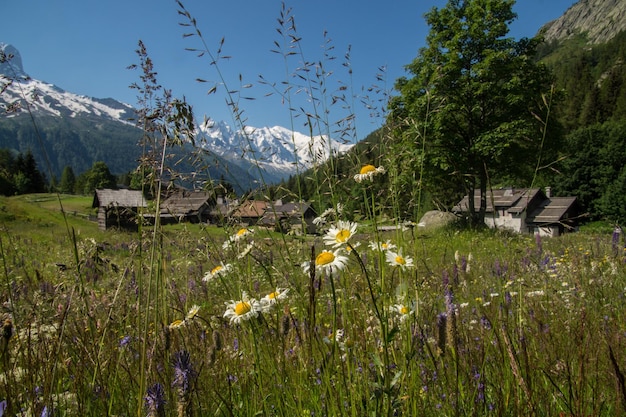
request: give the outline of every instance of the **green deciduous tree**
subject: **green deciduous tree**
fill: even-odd
[[[103,161],[98,161],[93,164],[91,169],[82,175],[83,177],[79,183],[83,184],[83,193],[87,195],[92,194],[96,189],[107,188],[116,188],[116,179],[114,175],[112,175],[107,165]]]
[[[516,16],[512,9],[514,0],[449,0],[446,6],[440,9],[434,8],[425,15],[430,29],[426,47],[422,48],[417,58],[406,68],[413,78],[400,78],[395,85],[400,95],[391,100],[389,121],[396,134],[394,160],[400,168],[399,192],[410,193],[419,185],[426,187],[429,194],[443,199],[442,203],[449,204],[463,194],[473,195],[475,190],[480,190],[481,204],[476,208],[470,198],[470,218],[474,224],[483,224],[488,186],[498,179],[513,178],[530,183],[542,151],[548,150],[545,146],[558,135],[545,131],[551,95],[551,76],[548,69],[532,60],[540,39],[515,39],[508,37],[508,26]]]

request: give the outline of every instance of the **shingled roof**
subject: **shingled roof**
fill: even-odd
[[[567,214],[576,203],[576,197],[551,197],[550,199],[546,200],[535,210],[528,216],[528,221],[537,224],[552,224],[561,222],[567,218]]]
[[[485,212],[490,213],[494,211],[494,207],[501,210],[505,209],[511,213],[518,214],[522,212],[528,207],[529,203],[539,196],[540,188],[531,188],[533,189],[523,188],[518,189],[512,188],[504,188],[500,189],[487,190],[486,200],[487,204]],[[469,200],[467,195],[451,210],[454,212],[466,212],[469,208]],[[477,210],[480,206],[480,190],[475,190],[474,197],[474,206]]]
[[[193,191],[181,190],[174,193],[165,200],[161,205],[162,210],[169,213],[177,215],[183,215],[196,213],[202,210],[203,208],[208,207],[211,194],[205,191]]]
[[[137,190],[119,189],[116,190],[112,189],[99,189],[95,191],[92,207],[127,207],[132,208],[147,207],[146,201],[141,191]]]

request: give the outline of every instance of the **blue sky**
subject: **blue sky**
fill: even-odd
[[[200,84],[195,79],[200,78],[213,82],[220,79],[207,57],[199,58],[184,48],[200,47],[197,37],[184,38],[175,0],[21,0],[7,2],[0,7],[3,16],[0,28],[0,41],[15,46],[21,53],[25,72],[34,78],[54,84],[70,92],[101,98],[111,97],[133,105],[137,104],[136,91],[129,88],[130,83],[139,82],[139,72],[126,69],[129,65],[139,63],[135,52],[139,39],[144,42],[153,61],[159,82],[177,97],[184,96],[193,106],[198,120],[205,116],[235,125],[222,87],[214,94],[206,95],[212,83]],[[387,2],[364,0],[284,1],[292,11],[304,58],[312,62],[324,61],[323,45],[328,40],[337,59],[324,62],[324,68],[333,73],[328,79],[328,91],[323,101],[329,103],[332,92],[342,84],[349,87],[353,96],[362,96],[362,89],[375,85],[390,93],[396,79],[406,74],[403,67],[414,59],[425,42],[429,30],[422,15],[433,7],[444,7],[446,0],[392,0]],[[210,50],[214,53],[224,37],[223,54],[232,57],[217,64],[230,90],[239,89],[240,83],[253,85],[244,92],[256,100],[240,102],[248,126],[286,126],[307,133],[303,117],[293,117],[277,95],[267,96],[271,89],[258,83],[259,76],[278,85],[292,79],[287,78],[303,60],[295,56],[287,62],[279,55],[270,52],[279,38],[277,22],[283,3],[277,0],[231,0],[227,1],[183,0],[184,5],[194,17]],[[562,15],[576,0],[519,0],[514,8],[519,17],[511,26],[510,35],[516,38],[534,36],[543,24]],[[327,106],[329,125],[351,113],[356,114],[358,140],[380,126],[382,120],[373,118],[356,97],[346,111],[337,106]],[[311,107],[304,94],[293,95],[296,104],[309,112]],[[343,64],[349,46],[352,73],[349,77]],[[375,80],[381,66],[386,68],[382,82]],[[382,99],[381,95],[371,94],[372,101]]]

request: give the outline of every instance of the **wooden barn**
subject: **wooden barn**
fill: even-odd
[[[99,189],[95,191],[92,207],[98,208],[98,213],[97,218],[99,227],[102,231],[113,227],[122,229],[137,230],[138,226],[139,216],[138,218],[139,209],[147,207],[146,201],[141,191],[122,189]]]

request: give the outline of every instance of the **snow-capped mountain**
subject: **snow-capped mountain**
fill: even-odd
[[[83,115],[91,115],[111,119],[123,123],[127,123],[134,113],[133,107],[110,98],[106,99],[93,98],[68,92],[52,84],[31,78],[25,72],[22,65],[21,55],[17,49],[10,45],[0,43],[0,92],[0,108],[4,107],[8,110],[5,116],[12,117],[28,109],[33,112],[60,117],[79,117]]]
[[[132,106],[110,98],[99,99],[71,93],[49,83],[31,78],[24,70],[19,51],[11,45],[0,43],[0,148],[9,148],[23,152],[33,147],[35,134],[28,111],[34,114],[38,123],[47,126],[38,126],[43,135],[47,151],[56,153],[47,157],[54,162],[53,173],[58,176],[65,166],[69,164],[78,174],[87,169],[96,161],[105,161],[113,173],[122,173],[135,169],[141,149],[137,146],[141,134],[130,120],[135,112]],[[220,163],[213,163],[211,177],[216,178],[215,169],[230,173],[221,177],[236,176],[231,181],[240,185],[240,189],[251,189],[260,183],[271,184],[303,171],[326,160],[331,153],[341,154],[352,147],[322,136],[312,137],[277,126],[260,128],[246,127],[244,131],[235,131],[223,122],[216,122],[210,127],[198,127],[196,143],[219,158]],[[46,158],[42,151],[32,149],[37,162],[42,165]],[[30,137],[23,143],[15,143],[15,129],[21,130],[20,137]],[[230,167],[224,167],[225,161]]]
[[[279,126],[258,128],[248,126],[243,130],[233,131],[225,122],[217,122],[207,126],[199,127],[196,143],[207,149],[236,164],[243,163],[250,167],[260,167],[267,175],[266,182],[275,182],[308,169],[327,160],[331,153],[335,155],[345,153],[354,145],[341,143],[325,136],[316,136],[312,137]]]

